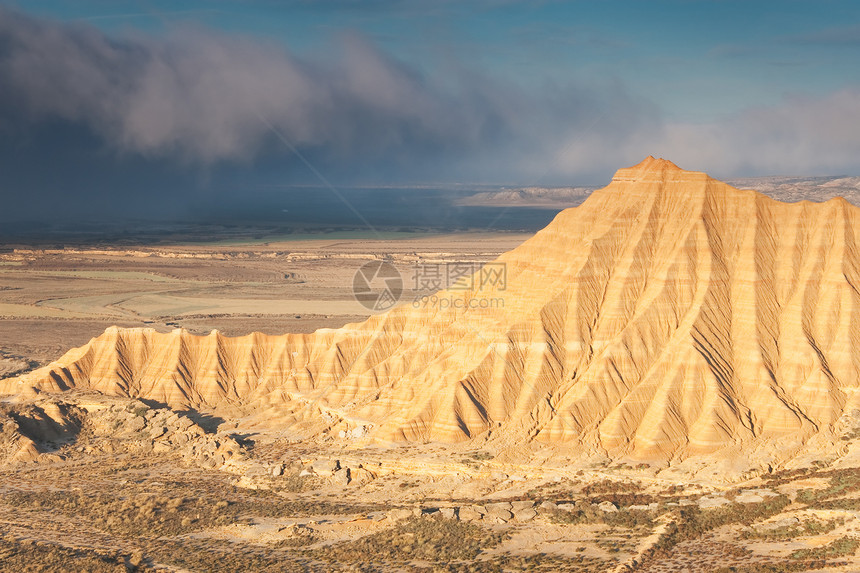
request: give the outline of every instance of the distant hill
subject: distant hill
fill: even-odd
[[[726,182],[737,188],[756,190],[774,199],[784,202],[795,202],[803,200],[819,202],[842,196],[854,205],[860,205],[860,177],[831,176],[816,177],[765,176],[759,177],[732,179]],[[457,204],[465,206],[555,207],[564,208],[580,205],[597,187],[524,187],[481,192],[458,200]]]

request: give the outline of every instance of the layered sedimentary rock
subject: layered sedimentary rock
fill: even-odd
[[[610,185],[593,193],[581,206],[561,212],[547,228],[496,261],[506,269],[505,281],[479,271],[468,289],[438,292],[434,304],[406,304],[361,323],[305,335],[222,337],[113,328],[43,369],[0,382],[1,391],[11,394],[32,386],[45,390],[82,388],[149,399],[180,407],[231,408],[312,433],[348,426],[381,440],[459,441],[481,437],[508,443],[562,444],[615,456],[668,460],[731,449],[794,451],[816,434],[827,432],[844,412],[858,408],[856,391],[860,377],[860,271],[858,209],[840,198],[821,203],[782,204],[755,192],[735,189],[702,173],[682,170],[668,161],[649,158],[635,167],[619,170]]]

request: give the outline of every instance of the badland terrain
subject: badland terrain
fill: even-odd
[[[125,248],[20,248],[0,254],[2,334],[0,482],[1,561],[13,570],[171,570],[736,571],[856,570],[860,533],[860,265],[858,208],[846,200],[782,202],[752,190],[742,190],[660,159],[646,158],[559,215],[534,237],[485,233],[384,240],[325,240],[239,245],[160,246]],[[353,297],[354,272],[366,262],[389,265],[403,276],[399,305],[374,314]],[[414,273],[433,267],[469,270],[430,293]],[[758,181],[794,199],[798,188]]]

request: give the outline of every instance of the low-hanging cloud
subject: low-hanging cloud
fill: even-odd
[[[122,212],[145,185],[178,205],[194,174],[231,165],[249,166],[280,159],[284,170],[308,171],[293,159],[292,147],[307,155],[320,170],[346,184],[352,181],[486,181],[533,184],[589,184],[603,182],[618,167],[635,163],[648,154],[665,156],[688,168],[708,171],[716,175],[857,173],[860,169],[860,88],[850,87],[816,97],[796,95],[769,107],[751,108],[720,120],[696,124],[670,121],[659,106],[631,93],[621,80],[585,83],[561,77],[524,88],[516,81],[490,77],[464,65],[446,63],[429,72],[400,61],[358,34],[345,34],[323,55],[297,55],[279,42],[197,27],[175,28],[158,35],[134,34],[110,35],[88,24],[55,22],[0,7],[0,193],[7,195],[0,219],[40,213],[41,204],[97,205],[105,211]],[[58,174],[47,178],[45,165]]]
[[[444,83],[392,58],[358,35],[341,36],[339,55],[326,59],[299,58],[277,43],[198,28],[169,31],[165,37],[139,36],[111,37],[90,26],[50,22],[0,8],[0,75],[4,88],[0,101],[0,116],[10,123],[60,119],[85,125],[117,151],[157,157],[170,156],[189,163],[208,164],[223,161],[249,161],[271,140],[270,125],[298,149],[320,149],[340,159],[361,161],[371,157],[413,162],[425,157],[462,157],[463,153],[492,155],[503,149],[532,153],[544,137],[558,135],[558,125],[573,127],[598,113],[614,96],[580,88],[564,88],[540,97],[462,69],[451,70]],[[620,105],[632,104],[619,89],[615,102]]]
[[[462,126],[460,137],[468,137],[467,117],[453,118],[444,113],[442,97],[428,91],[419,78],[400,68],[357,38],[347,39],[347,57],[338,65],[300,61],[279,46],[237,36],[230,36],[197,29],[177,30],[162,39],[143,37],[114,39],[91,27],[50,23],[7,11],[0,18],[0,73],[4,86],[4,111],[14,117],[23,112],[28,120],[62,119],[85,124],[119,150],[150,155],[174,154],[188,161],[204,163],[247,158],[256,154],[268,129],[261,117],[272,123],[297,146],[333,145],[346,149],[364,138],[364,144],[396,143],[410,130],[431,141],[442,136],[451,124]]]

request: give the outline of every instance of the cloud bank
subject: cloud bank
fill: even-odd
[[[492,78],[463,66],[449,64],[427,71],[404,63],[359,35],[341,36],[327,55],[297,55],[278,42],[202,28],[171,29],[162,35],[109,35],[90,25],[55,22],[0,7],[0,190],[6,203],[5,218],[37,217],[44,202],[121,213],[146,193],[149,199],[176,203],[191,188],[207,186],[212,174],[237,165],[248,173],[274,173],[288,181],[313,179],[305,166],[295,160],[294,148],[339,185],[374,182],[485,181],[534,184],[601,183],[618,167],[635,163],[648,154],[665,156],[685,167],[719,175],[860,173],[860,88],[851,86],[821,97],[794,95],[773,106],[750,109],[715,123],[693,124],[672,122],[658,104],[629,93],[622,80],[608,80],[600,85],[557,79],[524,88],[513,78]]]
[[[340,37],[339,53],[328,59],[299,58],[277,43],[202,29],[175,29],[163,37],[110,37],[93,27],[49,22],[6,10],[0,12],[0,75],[5,89],[0,97],[0,115],[8,125],[33,124],[59,119],[88,127],[115,151],[153,157],[170,157],[192,164],[253,160],[272,141],[271,125],[296,148],[322,150],[340,162],[383,158],[412,162],[443,157],[454,159],[465,154],[513,147],[525,152],[558,124],[572,126],[597,113],[615,96],[621,106],[629,104],[620,90],[614,95],[571,87],[550,95],[537,96],[462,69],[449,70],[445,78],[429,77],[389,56],[358,35]]]

